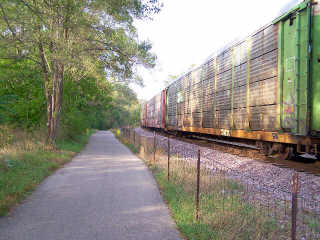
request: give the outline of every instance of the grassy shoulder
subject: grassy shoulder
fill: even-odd
[[[130,149],[132,153],[137,154],[139,153],[137,147],[129,141],[126,139],[120,136],[120,130],[118,129],[111,129],[111,131],[117,139]]]
[[[191,188],[183,182],[174,179],[173,175],[170,182],[167,181],[167,173],[165,170],[153,165],[151,169],[156,180],[163,197],[169,208],[180,232],[187,239],[203,239],[207,240],[216,239],[244,239],[286,239],[289,230],[287,226],[282,226],[273,218],[268,216],[259,208],[246,202],[237,194],[230,194],[231,191],[236,191],[241,190],[242,186],[233,181],[224,180],[223,187],[221,181],[217,179],[215,185],[216,191],[200,195],[200,210],[199,208],[200,221],[196,221],[194,216],[195,210],[195,192],[188,190]],[[225,193],[221,194],[222,187]],[[225,181],[228,181],[227,185]]]
[[[43,147],[30,147],[26,150],[16,147],[19,150],[9,150],[0,155],[0,216],[6,215],[10,209],[24,199],[35,189],[38,184],[53,172],[64,164],[70,161],[75,154],[81,151],[83,147],[87,144],[90,136],[95,131],[91,130],[89,134],[85,134],[75,137],[74,140],[69,140],[59,141],[57,144],[58,150],[52,151]]]

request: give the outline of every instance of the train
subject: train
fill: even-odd
[[[320,3],[313,0],[306,0],[294,6],[270,23],[266,25],[247,37],[225,47],[209,57],[204,63],[179,77],[172,83],[151,99],[142,105],[141,116],[141,127],[161,129],[178,133],[190,133],[211,135],[226,138],[253,141],[267,155],[278,153],[283,159],[289,159],[296,154],[308,154],[319,159],[320,155]]]

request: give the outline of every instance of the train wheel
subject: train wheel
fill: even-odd
[[[294,148],[291,146],[283,146],[283,147],[280,152],[280,158],[283,160],[289,160],[293,158],[295,154],[294,153]]]
[[[315,155],[318,161],[320,161],[320,147],[318,144],[317,146],[316,144],[315,149],[316,154]]]
[[[257,144],[258,148],[259,146],[260,152],[260,153],[265,154],[263,155],[268,156],[272,145],[268,142],[266,142],[258,141]]]

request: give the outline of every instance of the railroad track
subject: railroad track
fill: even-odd
[[[252,158],[258,161],[268,163],[281,168],[293,169],[299,172],[320,176],[320,162],[313,158],[308,158],[300,156],[296,156],[291,160],[284,160],[279,157],[275,155],[271,157],[266,157],[264,154],[260,153],[260,148],[252,144],[246,143],[223,140],[219,139],[209,138],[204,136],[192,135],[180,135],[178,136],[171,132],[167,131],[158,132],[169,137],[195,144],[203,147],[207,147],[216,150],[232,154],[243,157],[247,157]]]

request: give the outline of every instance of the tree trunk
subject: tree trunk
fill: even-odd
[[[51,70],[46,58],[45,52],[43,48],[42,42],[39,42],[39,48],[42,70],[44,75],[45,83],[45,93],[47,104],[47,125],[48,135],[47,142],[51,145],[53,149],[56,149],[56,141],[58,130],[59,121],[61,112],[63,91],[64,86],[64,64],[60,60],[56,58],[51,61],[52,70]],[[59,28],[61,28],[61,19],[55,19],[52,24],[55,32],[55,38],[58,43],[60,39]],[[54,54],[56,51],[54,43],[50,41],[49,47],[50,54]],[[66,35],[67,38],[67,32]]]
[[[48,94],[46,94],[47,98],[47,117],[48,137],[48,141],[51,146],[55,149],[56,147],[56,141],[58,130],[59,121],[61,112],[63,91],[64,67],[59,61],[55,60],[53,63],[53,67],[52,71],[53,71],[52,79],[51,84],[52,82],[52,87],[47,90]]]

